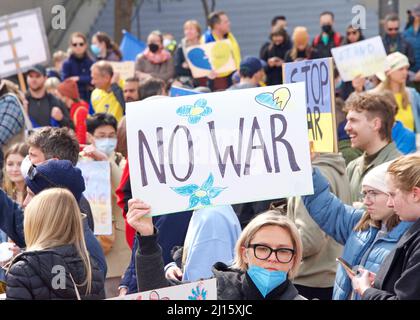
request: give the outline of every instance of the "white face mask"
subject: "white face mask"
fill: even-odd
[[[100,139],[95,139],[95,145],[98,150],[104,153],[108,156],[110,156],[115,149],[115,148],[117,144],[117,139],[115,138],[98,138]]]
[[[23,177],[25,178],[28,174],[29,170],[32,165],[28,154],[23,160],[21,164],[20,169],[21,172]]]
[[[164,39],[163,41],[163,45],[165,48],[169,45],[170,45],[172,41],[169,39]]]

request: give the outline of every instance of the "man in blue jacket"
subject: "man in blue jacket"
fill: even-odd
[[[82,193],[85,189],[84,181],[80,169],[74,167],[70,161],[66,160],[49,160],[36,166],[29,164],[29,169],[26,173],[25,180],[28,194],[23,203],[23,208],[27,205],[35,195],[46,189],[56,187],[65,188],[72,192],[79,204]],[[26,246],[24,236],[24,230],[23,225],[24,213],[22,208],[18,204],[8,197],[4,191],[0,188],[0,229],[4,231],[19,247],[23,248]],[[105,279],[107,268],[104,255],[99,243],[88,226],[87,219],[83,219],[84,232],[87,249],[91,256],[103,273]]]

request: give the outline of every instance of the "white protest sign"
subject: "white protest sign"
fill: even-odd
[[[332,54],[338,70],[343,81],[350,81],[359,75],[365,77],[373,75],[379,72],[383,72],[385,69],[386,52],[384,48],[382,40],[380,36],[377,36],[372,38],[364,40],[351,44],[338,47],[331,49]]]
[[[28,68],[36,64],[44,64],[48,62],[50,58],[50,53],[40,8],[36,8],[0,17],[0,76],[5,77],[19,73],[25,72]]]
[[[111,191],[111,180],[110,163],[107,161],[100,161],[80,160],[77,165],[82,172],[85,183],[86,189],[83,194],[89,202],[94,220],[94,235],[112,235],[112,214]]]
[[[305,84],[301,82],[292,84],[212,93],[141,101],[127,104],[127,134],[131,184],[133,197],[141,199],[151,205],[151,214],[156,215],[200,208],[208,206],[251,202],[312,193],[312,185],[310,156],[307,127]]]
[[[134,76],[135,72],[135,65],[134,61],[126,61],[120,62],[106,61],[112,66],[113,70],[114,73],[118,73],[119,74],[121,79],[126,80],[126,79]]]
[[[106,300],[217,300],[217,283],[215,278],[212,279],[199,281],[197,282],[192,282],[180,285],[157,289],[145,292],[130,294],[125,296],[112,298]]]

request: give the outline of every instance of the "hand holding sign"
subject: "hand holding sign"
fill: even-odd
[[[149,236],[154,234],[154,228],[151,216],[150,218],[145,216],[150,213],[150,206],[142,201],[137,199],[130,199],[128,202],[129,209],[127,213],[127,221],[130,226],[134,228],[137,232],[143,236]]]

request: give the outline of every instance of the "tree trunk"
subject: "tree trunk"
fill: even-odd
[[[122,38],[122,30],[124,29],[130,32],[131,30],[131,21],[133,6],[133,0],[115,0],[115,5],[114,10],[115,14],[114,37],[115,43],[119,44]]]
[[[216,0],[211,0],[211,3],[210,8],[207,0],[201,0],[203,7],[205,18],[206,23],[208,26],[208,18],[209,14],[215,10]]]

